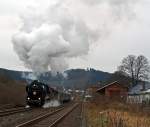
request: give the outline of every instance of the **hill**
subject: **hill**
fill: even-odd
[[[9,104],[20,105],[25,104],[25,82],[19,81],[14,80],[4,74],[1,73],[0,76],[0,105],[3,104]]]
[[[63,86],[69,88],[74,88],[83,89],[91,85],[93,85],[97,83],[98,82],[104,82],[108,80],[112,75],[113,74],[97,70],[90,68],[92,69],[72,69],[65,71],[65,75],[68,75],[66,76],[61,75],[63,74],[58,73],[54,76],[49,72],[44,73],[39,76],[38,75],[38,80],[39,80],[46,83],[50,84],[54,86]],[[34,76],[32,72],[16,71],[4,69],[0,68],[0,75],[6,75],[4,76],[8,77],[13,80],[22,81],[26,81],[31,82],[29,81],[33,80]]]

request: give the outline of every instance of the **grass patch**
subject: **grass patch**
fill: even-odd
[[[140,106],[138,105],[130,105],[120,102],[102,102],[98,104],[97,102],[96,104],[93,102],[87,102],[84,104],[86,117],[88,127],[150,127],[150,114],[149,116],[150,111],[144,112],[142,111],[144,110],[140,110]]]

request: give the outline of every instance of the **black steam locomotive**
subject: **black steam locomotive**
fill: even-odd
[[[57,100],[61,103],[69,102],[71,98],[71,95],[63,92],[59,92],[53,88],[52,88],[47,85],[36,80],[31,83],[31,84],[26,86],[27,97],[26,98],[27,105],[34,106],[42,106],[48,99],[48,101],[53,100]]]

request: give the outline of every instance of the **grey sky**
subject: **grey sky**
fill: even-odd
[[[69,68],[83,68],[90,67],[105,71],[113,72],[120,63],[122,58],[127,56],[128,54],[132,54],[137,55],[142,54],[146,56],[150,61],[150,49],[149,51],[150,45],[150,18],[149,14],[150,10],[150,0],[142,0],[138,3],[135,3],[133,10],[131,9],[123,10],[123,13],[119,14],[116,12],[110,14],[110,9],[109,12],[107,8],[104,4],[89,6],[91,5],[85,5],[79,0],[72,0],[67,3],[72,13],[74,13],[87,22],[91,27],[96,28],[100,28],[101,32],[101,36],[98,42],[94,43],[90,48],[89,54],[87,56],[83,56],[79,58],[74,58],[69,61]],[[20,70],[27,70],[19,59],[15,52],[14,53],[13,46],[11,40],[12,35],[17,32],[21,24],[20,20],[19,15],[26,12],[26,7],[31,4],[33,5],[35,0],[0,0],[0,45],[1,43],[0,52],[0,57],[1,61],[0,63],[0,67],[4,68]],[[39,5],[42,3],[41,8],[42,10],[46,6],[48,2],[40,2],[40,0],[37,0],[41,3]],[[111,11],[117,11],[115,9]]]

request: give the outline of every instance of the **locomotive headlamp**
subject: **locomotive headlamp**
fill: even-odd
[[[41,100],[41,98],[38,98],[38,100]]]
[[[36,95],[36,91],[35,92],[34,90],[33,95]]]
[[[29,96],[27,99],[30,100]]]

